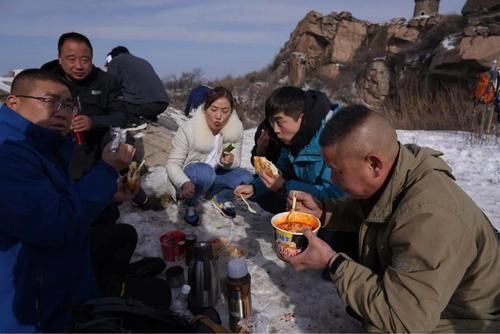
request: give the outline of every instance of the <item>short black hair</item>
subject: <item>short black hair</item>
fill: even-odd
[[[126,47],[122,46],[118,46],[114,48],[107,54],[109,55],[113,58],[121,54],[128,54],[130,53],[128,49]]]
[[[93,53],[93,49],[90,41],[87,37],[82,34],[75,32],[70,32],[62,34],[59,38],[58,43],[58,52],[60,56],[62,47],[66,40],[73,40],[85,43],[89,48],[91,52],[92,55]]]
[[[57,83],[63,85],[69,89],[68,85],[60,76],[55,73],[46,70],[35,68],[30,68],[22,71],[16,75],[12,82],[11,89],[11,94],[14,95],[26,94],[30,92],[34,84],[32,83],[35,81],[49,81]]]
[[[267,99],[265,105],[265,115],[268,120],[273,116],[281,112],[282,112],[286,115],[291,117],[296,121],[304,111],[305,99],[305,92],[301,89],[296,87],[290,86],[285,86],[276,89]]]
[[[365,106],[358,104],[344,107],[341,110],[334,114],[326,124],[320,135],[319,143],[321,147],[328,146],[342,142],[349,135],[361,125],[362,125],[367,118],[375,112]]]

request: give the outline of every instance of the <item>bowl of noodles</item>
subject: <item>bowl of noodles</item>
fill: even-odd
[[[319,229],[321,224],[318,218],[308,213],[300,212],[294,211],[296,212],[282,212],[272,217],[271,222],[274,229],[274,233],[278,254],[282,256],[295,256],[299,254],[307,248],[308,242],[307,238],[303,234],[304,229],[309,228],[315,234]]]

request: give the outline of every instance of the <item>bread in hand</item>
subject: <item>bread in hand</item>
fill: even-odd
[[[133,193],[136,189],[138,185],[138,180],[140,176],[139,170],[137,162],[133,161],[129,166],[128,172],[127,175],[127,186],[129,190]]]
[[[273,178],[277,178],[279,175],[279,171],[275,165],[265,157],[261,156],[254,156],[253,160],[255,169],[257,173],[261,171],[262,171],[267,175]]]

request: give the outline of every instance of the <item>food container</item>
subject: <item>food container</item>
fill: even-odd
[[[321,225],[319,219],[311,214],[296,211],[294,212],[282,212],[272,217],[271,222],[274,229],[274,233],[278,254],[282,256],[295,256],[299,254],[307,248],[308,242],[307,238],[303,234],[303,230],[307,228],[311,229],[313,233],[317,233]]]
[[[181,256],[183,255],[185,234],[179,230],[176,230],[165,233],[160,236],[160,241],[163,253],[163,256],[165,260],[170,262],[179,261]]]

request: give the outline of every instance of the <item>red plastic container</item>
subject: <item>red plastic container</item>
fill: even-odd
[[[178,261],[184,253],[184,247],[183,247],[185,236],[184,232],[180,230],[175,230],[162,234],[160,237],[160,241],[163,253],[164,260],[172,262]]]

